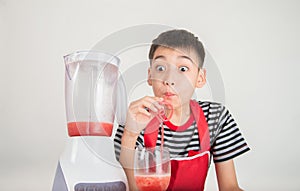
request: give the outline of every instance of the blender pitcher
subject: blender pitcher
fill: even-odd
[[[69,136],[66,141],[66,145],[58,163],[54,180],[52,191],[71,191],[94,190],[128,191],[127,179],[122,167],[115,158],[113,142],[111,138],[116,111],[117,108],[120,113],[120,106],[126,102],[116,104],[117,98],[120,99],[120,95],[116,96],[119,89],[118,76],[119,58],[108,54],[94,51],[83,51],[70,54],[64,57],[66,73],[65,74],[65,98],[68,134]]]
[[[66,110],[68,126],[68,132],[69,136],[111,136],[112,132],[116,106],[116,98],[115,89],[118,78],[118,67],[120,62],[118,58],[114,56],[98,52],[77,52],[72,54],[71,54],[64,57],[66,68],[65,85],[66,106]]]

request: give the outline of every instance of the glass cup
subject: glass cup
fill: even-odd
[[[135,181],[139,191],[165,191],[168,187],[170,181],[171,173],[170,156],[168,148],[161,147],[147,148],[138,147],[135,152],[134,167],[134,173]]]

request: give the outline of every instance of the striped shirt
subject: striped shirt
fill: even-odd
[[[250,150],[237,125],[232,116],[226,108],[222,105],[218,103],[205,101],[198,101],[199,104],[203,111],[208,125],[210,136],[210,143],[211,149],[210,151],[213,157],[213,160],[215,163],[229,160]],[[194,118],[189,118],[192,120],[188,120],[185,125],[190,125],[187,129],[183,131],[175,131],[169,128],[166,124],[162,124],[159,128],[158,138],[156,144],[159,147],[161,143],[161,131],[163,127],[164,133],[164,147],[167,147],[169,149],[171,158],[176,158],[187,157],[190,150],[194,150],[196,151],[201,149],[200,147],[197,124]],[[121,139],[124,129],[124,125],[119,125],[114,139],[115,149],[115,153],[118,160],[119,158],[121,147]],[[138,137],[136,142],[136,146],[144,146],[144,131],[142,131]]]

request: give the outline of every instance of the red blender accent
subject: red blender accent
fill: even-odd
[[[86,136],[90,135],[97,136],[111,136],[113,127],[113,125],[112,123],[100,122],[69,122],[68,125],[68,132],[69,136]]]
[[[118,80],[118,69],[120,61],[116,56],[94,51],[83,51],[70,54],[64,57],[66,69],[65,78],[65,102],[66,106],[68,138],[65,149],[61,156],[58,164],[52,191],[72,191],[91,190],[124,191],[128,190],[126,176],[121,166],[116,160],[114,152],[113,140],[111,138],[116,111],[117,90]]]

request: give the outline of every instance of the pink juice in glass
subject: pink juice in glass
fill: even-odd
[[[170,178],[170,174],[163,174],[161,175],[153,174],[151,175],[135,175],[135,179],[136,183],[137,186],[140,191],[165,191],[167,188],[169,184]]]

